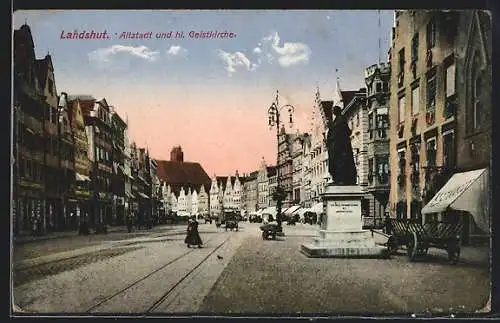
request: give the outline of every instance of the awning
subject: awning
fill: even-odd
[[[448,181],[439,191],[427,204],[420,213],[425,214],[442,212],[448,209],[464,211],[471,213],[477,226],[482,230],[486,232],[490,232],[489,196],[488,169],[483,169],[459,173],[454,174]]]
[[[76,175],[76,181],[89,181],[91,180],[88,176],[77,173],[75,173]]]
[[[287,209],[284,213],[290,215],[297,211],[301,206],[300,205],[297,205],[293,206]]]
[[[146,194],[139,192],[138,193],[139,195],[144,198],[149,199],[149,198]]]
[[[277,214],[277,212],[276,207],[272,206],[274,207],[268,207],[263,210],[261,214],[273,215],[271,216],[275,217]]]

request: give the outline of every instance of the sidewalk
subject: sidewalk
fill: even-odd
[[[77,229],[72,231],[53,232],[40,236],[33,236],[29,235],[13,236],[13,243],[21,244],[38,241],[53,239],[70,237],[79,235]],[[108,233],[119,232],[127,232],[126,226],[112,226],[108,228]]]

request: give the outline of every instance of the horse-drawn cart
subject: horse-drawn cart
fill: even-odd
[[[271,223],[266,223],[268,224],[261,225],[260,228],[262,231],[262,236],[263,240],[268,240],[271,238],[275,241],[277,236],[284,236],[284,234],[281,227],[280,228],[277,224]]]
[[[394,219],[390,219],[389,224],[390,232],[383,233],[373,230],[371,231],[384,235],[387,239],[386,245],[391,254],[395,254],[400,246],[406,246],[408,257],[410,261],[414,261],[416,257],[426,255],[430,247],[432,247],[446,250],[448,253],[448,258],[451,264],[455,264],[459,261],[460,255],[460,245],[461,235],[463,227],[463,223],[430,222],[423,225],[419,222],[412,220]]]

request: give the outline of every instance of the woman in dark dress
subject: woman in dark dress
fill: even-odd
[[[198,245],[199,248],[203,247],[202,246],[202,241],[198,231],[198,222],[194,219],[190,219],[188,223],[187,231],[187,235],[185,239],[185,243],[187,244],[188,248],[192,245]]]

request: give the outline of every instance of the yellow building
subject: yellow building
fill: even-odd
[[[455,130],[456,126],[455,113],[455,42],[457,25],[454,12],[422,10],[396,11],[390,52],[391,75],[390,90],[390,149],[391,187],[389,201],[391,216],[406,218],[420,218],[423,205],[431,199],[435,193],[451,176],[455,167]]]

